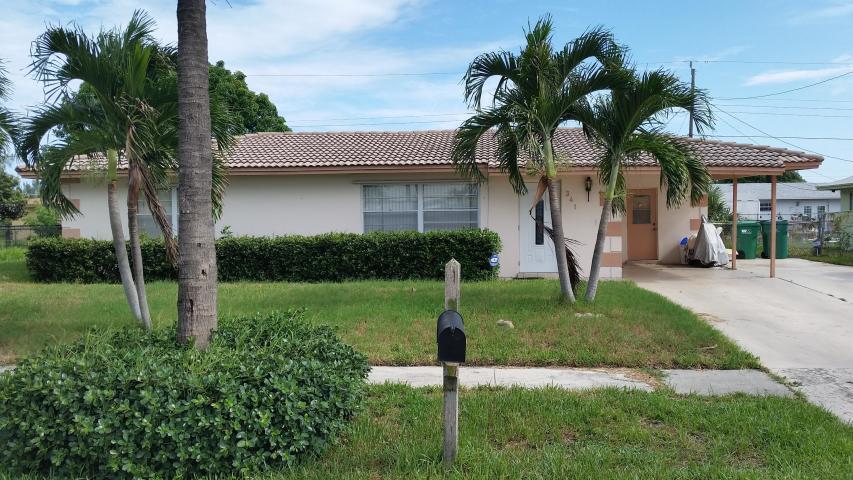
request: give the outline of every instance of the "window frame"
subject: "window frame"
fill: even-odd
[[[449,181],[437,180],[435,181],[418,181],[368,182],[360,183],[361,207],[362,233],[371,233],[366,230],[365,213],[372,213],[366,210],[366,205],[367,201],[365,193],[365,187],[378,187],[394,185],[415,185],[417,200],[417,232],[424,233],[424,213],[427,211],[476,211],[476,224],[469,228],[481,228],[482,215],[481,208],[481,191],[478,184],[473,182],[459,181]],[[424,192],[426,184],[459,185],[470,185],[474,187],[476,193],[472,196],[476,199],[476,208],[470,209],[425,210],[424,205],[424,200],[425,196]],[[448,230],[429,230],[432,231],[450,231]]]
[[[171,186],[166,189],[158,189],[158,192],[164,192],[168,190],[170,194],[170,201],[171,207],[169,212],[170,220],[170,224],[174,235],[177,235],[179,218],[178,213],[179,209],[178,208],[177,190],[176,186]],[[141,204],[137,210],[137,222],[143,216],[150,217],[153,221],[153,215],[148,208],[147,199],[144,192],[140,192],[139,203]],[[157,231],[157,236],[163,236],[158,226]]]
[[[766,213],[770,213],[772,210],[772,204],[771,200],[759,200],[759,212]],[[766,205],[766,210],[765,208]]]

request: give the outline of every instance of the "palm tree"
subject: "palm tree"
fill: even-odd
[[[175,71],[177,56],[174,48],[159,45],[152,37],[154,22],[144,13],[136,11],[126,29],[101,31],[94,39],[78,28],[51,27],[35,42],[33,71],[45,84],[50,95],[58,100],[38,109],[28,122],[20,144],[22,155],[37,172],[42,182],[41,199],[66,217],[80,212],[62,195],[60,177],[70,164],[86,156],[89,170],[105,171],[111,231],[121,279],[132,314],[150,330],[151,324],[145,285],[137,216],[140,194],[144,194],[147,204],[162,232],[170,261],[177,262],[177,247],[170,224],[157,195],[157,188],[168,184],[169,175],[178,169],[175,154],[177,142],[177,79]],[[128,230],[133,261],[132,272],[128,261],[118,204],[117,185],[119,163],[122,158],[128,165]],[[222,148],[230,143],[228,126],[214,130]],[[47,134],[59,128],[63,134],[59,141],[42,146]],[[69,93],[69,84],[74,80],[83,82],[78,93]],[[219,115],[217,122],[222,123],[226,115]]]
[[[536,199],[548,189],[555,248],[562,298],[574,302],[575,298],[567,261],[566,249],[561,247],[565,237],[558,189],[554,182],[558,167],[552,143],[556,129],[567,121],[577,120],[577,113],[591,93],[611,88],[617,79],[606,66],[622,63],[621,50],[609,32],[601,29],[590,30],[557,52],[552,46],[552,21],[547,15],[525,31],[526,44],[517,55],[506,51],[486,53],[475,58],[464,77],[466,102],[477,112],[462,124],[457,131],[452,158],[458,169],[464,175],[482,180],[483,176],[476,162],[477,147],[482,135],[493,135],[497,143],[497,158],[501,171],[508,172],[510,184],[518,195],[525,194],[524,170],[539,175],[541,187]],[[486,82],[493,77],[497,79],[492,105],[482,109],[481,101]]]
[[[211,197],[214,163],[210,146],[211,133],[207,34],[205,0],[178,0],[177,12],[178,28],[178,77],[179,121],[178,125],[179,205],[182,215],[179,225],[180,258],[178,265],[179,276],[178,305],[178,341],[182,343],[193,341],[197,348],[205,349],[217,324],[217,269],[214,240],[214,221],[212,213]]]
[[[0,103],[0,156],[5,153],[7,146],[11,145],[13,140],[17,136],[18,130],[18,125],[14,114]],[[7,73],[3,61],[0,59],[0,102],[8,100],[10,92],[11,83],[6,76]],[[6,163],[0,160],[0,169]]]
[[[712,180],[704,165],[692,152],[689,144],[663,132],[664,120],[676,110],[681,109],[692,113],[693,121],[699,133],[713,125],[713,119],[706,93],[683,83],[674,75],[664,70],[646,72],[639,76],[632,69],[624,71],[631,80],[612,91],[610,96],[599,97],[589,106],[583,109],[579,118],[589,139],[602,149],[598,165],[600,181],[606,188],[585,300],[592,302],[596,295],[607,224],[613,211],[624,211],[625,180],[623,174],[625,162],[646,156],[654,159],[661,166],[660,185],[666,189],[667,208],[679,206],[689,196],[692,205],[696,205],[709,190]]]

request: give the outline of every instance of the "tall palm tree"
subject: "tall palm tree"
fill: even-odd
[[[464,77],[466,102],[477,112],[461,124],[456,134],[452,159],[462,174],[482,180],[483,176],[476,162],[477,145],[484,135],[493,135],[497,143],[497,157],[501,171],[508,172],[510,184],[519,196],[526,192],[524,171],[539,175],[541,188],[536,197],[548,190],[556,258],[562,299],[575,302],[573,286],[569,276],[566,248],[562,248],[564,233],[559,191],[555,183],[558,164],[552,143],[556,129],[565,122],[577,120],[577,113],[591,93],[611,88],[617,79],[608,66],[622,64],[621,49],[607,30],[592,29],[555,52],[552,43],[552,21],[547,15],[525,31],[526,44],[518,54],[505,51],[485,53],[475,58]],[[484,109],[481,102],[487,80],[497,78],[493,103]]]
[[[182,343],[193,341],[197,348],[205,349],[217,324],[217,269],[214,239],[214,221],[212,213],[211,197],[214,163],[210,146],[211,134],[207,32],[205,0],[178,0],[177,11],[178,35],[178,118],[179,206],[182,216],[179,227],[180,256],[178,265],[179,275],[178,300],[178,341]]]
[[[699,133],[713,125],[713,118],[707,96],[702,90],[693,90],[674,75],[664,70],[646,72],[639,76],[631,69],[624,72],[631,80],[612,91],[610,96],[599,97],[588,107],[582,109],[579,118],[589,139],[601,148],[598,169],[601,182],[606,188],[586,295],[586,301],[594,301],[597,290],[607,224],[613,211],[624,211],[625,180],[623,174],[625,162],[643,157],[651,157],[661,166],[660,187],[666,189],[667,208],[679,206],[689,197],[692,205],[696,205],[708,192],[712,182],[705,166],[693,153],[689,144],[663,131],[664,120],[678,109],[690,112]]]
[[[169,177],[178,167],[175,157],[177,141],[177,80],[175,70],[177,55],[174,48],[159,45],[152,37],[154,22],[144,12],[136,11],[125,30],[103,30],[95,37],[90,37],[78,27],[51,27],[35,42],[33,71],[45,84],[52,102],[38,109],[28,121],[20,143],[21,154],[37,172],[42,182],[41,196],[44,202],[66,216],[80,213],[61,192],[61,175],[67,167],[85,157],[88,169],[105,172],[111,231],[121,279],[131,311],[150,330],[151,324],[145,285],[137,214],[140,196],[144,194],[147,204],[162,232],[170,260],[176,263],[177,247],[169,221],[157,194],[158,187],[168,184]],[[119,210],[117,187],[119,161],[126,162],[128,174],[128,230],[133,261],[132,272],[128,260]],[[214,130],[223,148],[229,145],[229,130],[228,126]],[[57,142],[44,142],[48,134],[58,128],[64,133]],[[68,86],[74,80],[83,82],[78,92],[71,93]],[[218,123],[222,122],[226,115],[219,115]]]
[[[9,99],[11,84],[7,77],[7,72],[5,68],[4,62],[0,59],[0,155],[4,154],[8,146],[12,144],[13,139],[17,136],[18,130],[18,124],[14,114],[1,103]],[[0,160],[0,169],[6,163]]]

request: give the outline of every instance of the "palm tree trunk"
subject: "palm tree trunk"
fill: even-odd
[[[119,209],[118,196],[116,192],[116,181],[112,178],[108,183],[107,189],[108,197],[108,212],[114,248],[121,280],[124,290],[127,302],[134,317],[138,320],[142,319],[138,296],[131,273],[126,247]]]
[[[150,332],[152,327],[144,277],[144,267],[139,235],[138,221],[139,185],[138,171],[136,171],[131,167],[129,178],[127,202],[128,218],[128,227],[132,259],[133,271],[139,303],[142,323],[146,330]]]
[[[595,300],[600,274],[600,269],[602,261],[604,242],[605,242],[607,225],[609,221],[612,202],[611,196],[606,196],[602,209],[598,231],[591,264],[586,294],[585,298],[587,302],[592,302]]]
[[[565,237],[563,227],[560,197],[560,193],[554,181],[556,174],[556,165],[555,165],[552,145],[550,137],[546,136],[543,144],[547,172],[549,200],[552,226],[554,231],[554,245],[561,291],[561,299],[573,303],[575,302],[575,297],[568,270],[568,265],[565,247],[563,243]]]
[[[616,182],[618,175],[618,168],[611,172],[611,177],[609,181],[602,209],[598,231],[591,264],[586,294],[585,298],[587,302],[592,302],[595,300],[600,274],[604,245],[606,237],[606,230],[610,217],[613,195],[615,194]]]
[[[177,12],[178,28],[178,152],[179,174],[178,198],[179,202],[178,321],[177,340],[183,344],[193,339],[196,347],[203,349],[209,344],[211,333],[217,325],[217,270],[214,240],[214,227],[212,203],[212,181],[213,165],[208,76],[208,53],[205,11],[205,0],[178,0]]]

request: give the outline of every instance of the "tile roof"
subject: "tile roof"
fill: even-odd
[[[450,165],[455,130],[427,130],[423,131],[311,132],[275,132],[248,134],[239,137],[228,159],[228,166],[233,169],[268,169],[349,167]],[[709,167],[767,167],[776,168],[791,167],[798,163],[811,163],[823,161],[820,156],[773,147],[684,138]],[[594,167],[600,150],[588,142],[580,128],[560,128],[555,135],[554,145],[558,161],[563,165],[571,167]],[[483,137],[477,156],[478,163],[492,167],[497,167],[493,154],[495,147],[493,137]],[[642,157],[631,162],[630,166],[656,166],[652,157]],[[73,163],[70,170],[87,169],[86,161]]]

